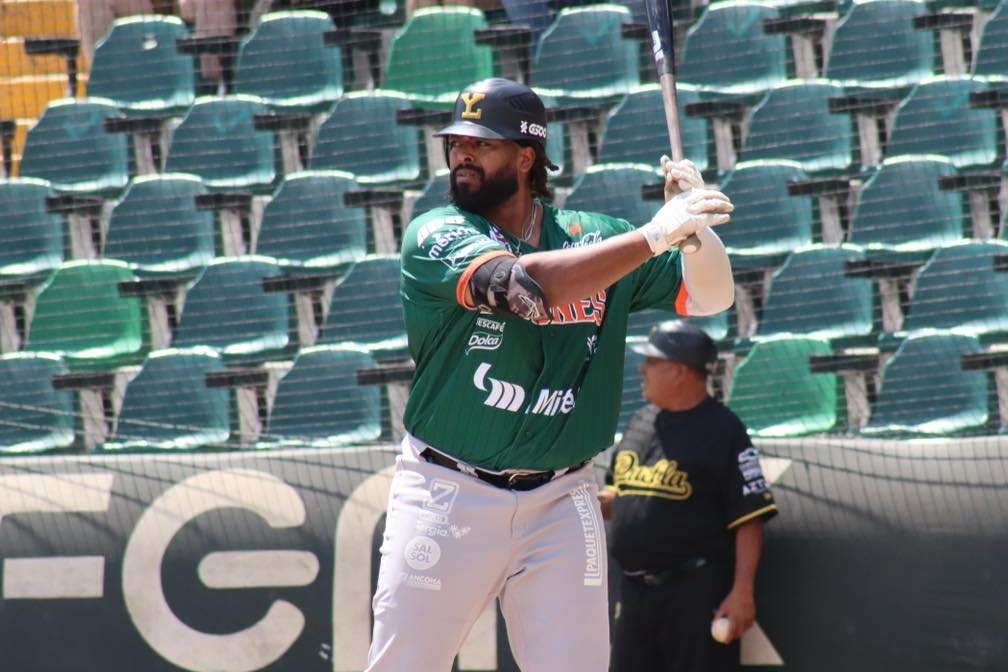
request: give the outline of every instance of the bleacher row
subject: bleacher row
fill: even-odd
[[[384,44],[336,28],[328,15],[314,11],[269,12],[239,44],[229,88],[213,96],[194,95],[192,55],[177,51],[187,27],[170,16],[120,19],[96,51],[85,96],[52,101],[27,135],[15,177],[0,181],[0,329],[8,390],[0,396],[0,443],[13,450],[346,444],[389,436],[395,386],[358,385],[353,372],[405,359],[395,253],[402,221],[445,198],[441,145],[430,138],[462,85],[493,73],[523,78],[539,90],[552,108],[550,154],[563,167],[553,176],[556,203],[646,221],[660,205],[656,157],[668,143],[658,88],[640,49],[639,15],[620,5],[597,5],[560,10],[533,45],[522,25],[490,25],[477,9],[454,7],[419,10]],[[759,436],[791,436],[824,432],[936,435],[1004,431],[1008,395],[1003,376],[971,369],[1004,363],[995,350],[1008,321],[1004,204],[1007,196],[1003,122],[1008,52],[1007,6],[939,6],[913,0],[874,0],[846,5],[719,2],[700,8],[681,50],[680,95],[686,154],[737,203],[732,224],[721,232],[734,262],[739,301],[732,313],[698,321],[721,343],[727,365],[718,385]],[[635,357],[628,350],[623,416],[640,403]],[[348,78],[346,53],[364,44],[371,78]],[[628,338],[642,338],[661,312],[637,315]],[[958,57],[946,32],[951,24],[965,55]],[[915,44],[912,58],[895,52],[907,41]],[[916,347],[926,357],[900,365]]]

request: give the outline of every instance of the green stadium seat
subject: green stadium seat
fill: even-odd
[[[364,208],[344,206],[344,192],[358,188],[352,174],[340,171],[304,171],[285,176],[263,211],[256,250],[258,254],[275,258],[282,269],[289,274],[342,272],[350,265],[365,256],[367,248],[367,213]]]
[[[935,437],[982,433],[988,430],[993,416],[989,411],[988,375],[983,371],[965,371],[961,369],[961,358],[963,354],[980,352],[981,346],[977,337],[965,334],[929,330],[908,335],[884,365],[877,397],[867,424],[860,430],[862,435],[877,437]]]
[[[318,343],[319,345],[350,344],[365,348],[379,361],[403,359],[408,357],[405,326],[399,294],[400,280],[400,260],[398,255],[376,255],[368,256],[356,263],[335,288]]]
[[[597,159],[598,163],[638,163],[658,166],[661,154],[670,155],[668,133],[664,115],[660,112],[663,108],[662,94],[658,84],[643,84],[631,90],[613,110],[608,117],[600,143]],[[685,105],[700,100],[700,94],[695,86],[681,82],[677,87],[677,99],[684,156],[689,159],[703,172],[708,169],[708,126],[705,120],[686,116]]]
[[[108,99],[128,114],[167,116],[184,112],[195,98],[195,66],[193,57],[176,51],[176,40],[188,37],[191,31],[179,17],[163,15],[138,15],[121,18],[113,22],[104,40],[97,44],[88,79],[88,95]]]
[[[650,308],[629,313],[627,325],[627,339],[647,338],[652,327],[658,323],[671,320],[680,320],[688,322],[705,331],[716,343],[725,341],[729,333],[729,310],[711,316],[693,317],[683,317],[674,312],[655,308]]]
[[[862,248],[851,245],[834,246],[814,245],[794,251],[774,273],[768,288],[754,337],[756,341],[782,334],[800,335],[828,341],[833,349],[871,344],[877,334],[874,319],[874,290],[872,281],[867,278],[845,276],[846,262],[865,259]]]
[[[0,179],[0,288],[11,286],[36,286],[45,282],[62,263],[64,254],[63,221],[59,215],[47,212],[45,205],[46,198],[54,194],[47,180],[24,177],[20,178]]]
[[[382,411],[381,388],[376,385],[357,385],[356,371],[376,367],[375,360],[366,349],[344,345],[326,345],[300,349],[290,370],[279,380],[266,433],[256,444],[257,449],[301,447],[332,448],[371,443],[379,439],[382,429]]]
[[[136,280],[136,276],[127,263],[119,260],[67,261],[58,268],[49,282],[38,294],[34,316],[31,322],[25,350],[35,352],[51,352],[60,354],[71,370],[99,370],[140,363],[148,350],[145,311],[140,298],[120,296],[118,283]]]
[[[953,330],[975,336],[983,343],[1008,341],[1008,273],[995,270],[994,258],[1008,256],[1008,242],[997,240],[982,241],[970,240],[938,248],[930,259],[921,269],[914,283],[914,290],[901,331],[894,334],[897,338],[925,329]]]
[[[848,240],[865,248],[866,257],[874,261],[924,263],[937,248],[963,240],[966,222],[963,198],[961,192],[940,190],[938,182],[939,177],[956,174],[956,169],[951,159],[932,155],[888,158],[871,174],[857,194],[852,212]]]
[[[624,366],[622,384],[622,391],[620,399],[620,409],[617,427],[617,439],[622,434],[631,418],[644,404],[649,403],[644,399],[641,385],[643,377],[639,368],[646,357],[630,349],[632,345],[646,342],[646,336],[637,338],[628,338],[624,356]]]
[[[104,198],[117,196],[127,184],[129,177],[128,141],[123,135],[105,132],[104,119],[121,115],[119,108],[110,100],[98,98],[64,98],[50,102],[36,124],[27,133],[20,165],[20,177],[35,177],[49,181],[54,191],[71,194],[92,195]]]
[[[624,219],[638,227],[650,221],[662,206],[663,200],[643,199],[642,188],[646,185],[661,184],[661,177],[656,168],[646,164],[597,164],[590,167],[575,180],[564,202],[566,209],[604,213]]]
[[[933,75],[935,67],[934,37],[930,32],[915,29],[912,24],[913,17],[928,12],[927,4],[919,0],[875,0],[854,3],[835,26],[831,37],[825,77],[841,84],[848,94],[860,93],[902,98],[911,86]]]
[[[724,242],[734,270],[764,269],[778,267],[793,250],[811,244],[813,240],[813,208],[809,199],[791,197],[786,189],[790,181],[807,179],[807,175],[798,162],[783,160],[739,162],[720,181],[720,189],[733,200],[735,207],[730,224],[716,231]]]
[[[165,172],[191,173],[199,176],[210,191],[226,191],[243,190],[261,194],[270,194],[278,177],[275,159],[275,140],[273,132],[256,130],[254,123],[254,115],[266,113],[267,107],[262,99],[252,96],[235,94],[224,96],[205,96],[197,98],[172,134],[165,162]]]
[[[403,93],[418,106],[451,109],[459,92],[471,83],[494,76],[493,50],[490,46],[476,44],[474,31],[488,27],[482,10],[464,6],[445,6],[417,9],[406,21],[402,27],[392,38],[383,74],[382,88]]]
[[[310,165],[313,170],[339,170],[351,173],[361,186],[383,186],[420,182],[423,178],[420,134],[415,126],[399,125],[396,119],[397,111],[411,108],[410,101],[405,95],[397,92],[376,90],[369,92],[350,92],[339,99],[317,130]]]
[[[735,368],[727,397],[727,404],[745,423],[753,437],[794,437],[833,431],[841,420],[842,399],[839,377],[832,373],[812,373],[809,367],[809,357],[832,354],[828,340],[804,336],[780,335],[754,342],[752,347]]]
[[[209,348],[196,347],[188,349],[164,349],[151,352],[143,363],[137,375],[127,383],[114,435],[98,447],[99,451],[144,451],[195,450],[220,447],[228,441],[230,434],[230,397],[227,388],[207,388],[206,374],[224,370],[221,356]]]
[[[280,276],[282,272],[275,259],[263,256],[247,255],[233,258],[218,258],[210,262],[187,292],[183,311],[174,335],[173,346],[182,348],[205,346],[216,350],[228,365],[257,365],[269,360],[289,356],[297,346],[293,341],[289,301],[286,294],[264,292],[262,282],[264,278]]]
[[[0,454],[36,453],[67,450],[73,446],[75,423],[72,392],[53,389],[53,377],[68,373],[67,368],[61,357],[53,353],[35,352],[19,352],[0,355]]]
[[[904,155],[936,154],[948,157],[958,170],[992,167],[999,159],[999,124],[997,111],[989,108],[973,108],[970,103],[970,93],[982,91],[988,86],[983,82],[963,77],[937,76],[917,84],[897,108],[892,123],[892,128],[884,153],[886,158]]]
[[[754,103],[766,92],[784,82],[788,75],[788,44],[785,35],[764,33],[763,21],[780,17],[780,12],[770,3],[739,1],[710,3],[687,34],[679,64],[678,81],[696,86],[703,98],[733,98]]]
[[[235,72],[234,89],[236,93],[258,96],[269,106],[277,109],[313,113],[327,111],[343,93],[343,62],[341,48],[326,46],[323,35],[334,28],[330,15],[322,11],[304,10],[300,11],[274,11],[263,15],[250,34],[243,39],[238,51]]]
[[[611,106],[640,84],[640,60],[639,43],[622,35],[622,25],[633,21],[631,11],[621,4],[601,3],[579,7],[568,7],[560,10],[549,27],[540,37],[533,61],[529,85],[543,93],[554,97],[559,105],[586,103],[593,105]]]
[[[810,81],[788,81],[769,91],[752,110],[748,133],[743,142],[740,157],[740,161],[765,160],[790,160],[798,162],[810,177],[842,173],[850,169],[852,162],[853,136],[849,117],[830,113],[829,98],[842,95],[843,89],[839,85],[823,80]]]
[[[429,179],[412,205],[412,218],[435,208],[444,206],[450,203],[449,193],[450,185],[450,175],[448,169],[444,168]]]
[[[208,193],[201,179],[195,175],[178,173],[136,176],[110,212],[103,256],[128,262],[139,277],[175,276],[192,280],[215,255],[215,225],[213,213],[196,207],[194,199],[197,195]]]
[[[1001,78],[1008,74],[1008,3],[1000,2],[988,18],[981,31],[977,51],[974,57],[973,76]]]

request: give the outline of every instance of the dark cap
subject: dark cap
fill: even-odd
[[[671,320],[657,324],[652,329],[647,343],[631,346],[632,350],[647,357],[659,358],[681,363],[706,375],[713,372],[718,356],[716,343],[701,329],[684,321]]]
[[[456,135],[498,140],[526,141],[538,145],[548,169],[558,170],[546,155],[547,117],[545,105],[541,99],[531,88],[511,80],[500,78],[490,78],[475,83],[465,88],[458,96],[453,110],[451,123],[436,133],[436,136]]]

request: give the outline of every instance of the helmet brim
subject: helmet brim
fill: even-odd
[[[467,121],[456,121],[433,134],[439,137],[455,135],[481,138],[484,139],[505,140],[510,139],[503,135],[492,130],[482,125]]]

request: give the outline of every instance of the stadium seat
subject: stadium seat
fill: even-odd
[[[661,184],[661,178],[655,167],[647,164],[598,164],[590,167],[576,179],[564,202],[565,209],[603,213],[626,220],[635,226],[640,226],[650,221],[662,206],[663,200],[645,200],[642,195],[642,188],[646,185]]]
[[[69,372],[63,361],[57,354],[38,352],[19,352],[0,355],[0,454],[34,453],[65,450],[71,448],[74,442],[74,413],[72,392],[53,389],[53,377]]]
[[[912,24],[913,17],[929,10],[927,4],[920,0],[874,0],[870,2],[854,2],[832,31],[826,70],[823,76],[842,85],[848,94],[859,93],[899,98],[906,94],[911,86],[933,75],[935,67],[934,39],[931,33],[915,29]]]
[[[275,11],[264,14],[251,32],[243,40],[239,48],[235,70],[234,91],[259,97],[269,106],[277,109],[313,113],[326,111],[343,93],[343,64],[341,48],[325,45],[324,34],[334,28],[330,15],[322,11],[304,10],[300,11]]]
[[[733,98],[755,103],[764,93],[784,82],[788,74],[788,43],[784,35],[764,33],[762,22],[779,17],[779,12],[772,4],[740,0],[710,3],[686,35],[678,71],[678,80],[695,86],[703,98]]]
[[[96,98],[75,99],[65,98],[50,102],[36,124],[28,131],[20,165],[20,175],[40,178],[48,181],[56,192],[87,195],[109,198],[118,195],[127,184],[129,177],[128,141],[124,136],[106,132],[103,125],[105,119],[120,115],[121,111],[111,100]]]
[[[136,276],[125,261],[106,259],[105,260],[67,261],[58,268],[49,282],[38,294],[35,313],[30,325],[25,349],[34,352],[51,352],[61,354],[70,370],[104,370],[141,362],[148,348],[144,306],[139,298],[120,296],[118,283],[135,280]]]
[[[127,383],[114,434],[98,448],[102,451],[145,451],[206,449],[221,446],[227,442],[230,434],[230,397],[227,388],[207,388],[205,374],[225,369],[220,355],[207,348],[194,347],[187,349],[167,349],[152,351],[145,360],[136,376]]]
[[[0,179],[0,288],[12,285],[25,286],[36,286],[46,281],[63,261],[64,247],[62,217],[46,211],[45,201],[53,192],[48,182],[39,178],[20,178]]]
[[[493,52],[490,46],[476,44],[474,31],[487,28],[486,18],[480,9],[460,5],[456,6],[429,7],[416,10],[391,40],[383,75],[382,88],[401,92],[420,107],[437,107],[451,109],[460,91],[470,83],[494,76]]]
[[[632,21],[632,13],[625,6],[609,3],[601,3],[578,7],[568,7],[560,10],[549,27],[540,37],[533,61],[529,85],[555,98],[559,105],[583,103],[611,106],[640,84],[640,55],[637,41],[622,36],[622,25]]]
[[[341,272],[365,255],[367,248],[367,214],[364,208],[344,206],[344,192],[358,187],[351,173],[336,171],[303,171],[286,176],[263,211],[256,252],[275,259],[284,272],[289,274]]]
[[[421,190],[417,198],[412,204],[412,218],[437,207],[441,207],[449,203],[450,176],[447,167],[438,172],[428,180]]]
[[[813,242],[813,209],[810,200],[790,196],[787,191],[788,181],[807,179],[807,175],[799,163],[785,160],[739,162],[720,181],[720,189],[733,200],[735,206],[730,225],[720,228],[717,232],[726,246],[734,270],[768,269],[780,266],[790,252]]]
[[[182,113],[195,99],[195,67],[193,56],[180,53],[176,50],[176,39],[189,37],[189,29],[179,17],[163,15],[138,15],[118,19],[113,22],[104,40],[97,44],[88,80],[88,96],[109,99],[125,113],[164,116]]]
[[[317,131],[309,167],[315,170],[339,170],[351,173],[361,186],[384,186],[419,182],[423,179],[420,135],[415,126],[399,125],[396,119],[397,110],[410,109],[410,101],[405,95],[397,92],[376,90],[369,92],[350,92],[338,100]]]
[[[301,349],[294,360],[293,366],[278,382],[266,433],[256,444],[257,448],[323,447],[330,448],[376,442],[381,435],[382,421],[381,387],[374,385],[357,385],[356,371],[376,367],[375,360],[365,349],[343,345],[327,345]]]
[[[262,279],[281,275],[282,271],[274,259],[265,256],[248,255],[235,258],[218,258],[210,262],[187,292],[184,308],[172,344],[180,348],[207,346],[217,351],[228,365],[257,365],[269,360],[288,356],[296,346],[291,337],[292,331],[289,302],[285,294],[264,292]]]
[[[977,77],[986,77],[1001,78],[1008,74],[1008,3],[1000,2],[994,11],[987,19],[980,34],[977,50],[974,56],[973,75]]]
[[[932,155],[888,158],[871,174],[857,194],[850,221],[849,242],[865,247],[866,256],[873,261],[923,263],[937,248],[963,239],[966,225],[963,197],[960,192],[940,190],[938,181],[941,176],[953,175],[957,172],[951,159]]]
[[[756,437],[794,437],[833,431],[839,425],[842,396],[839,392],[839,379],[837,375],[810,372],[809,361],[810,356],[831,354],[832,350],[827,340],[805,336],[781,335],[754,342],[752,347],[735,368],[727,397],[727,404],[747,425],[750,435]]]
[[[813,245],[794,251],[774,273],[768,287],[754,338],[758,340],[782,334],[802,335],[827,341],[833,349],[871,344],[875,337],[873,282],[868,278],[845,276],[845,264],[850,261],[864,259],[864,252],[858,247],[851,245],[833,246]]]
[[[646,357],[630,349],[632,345],[646,342],[646,336],[638,338],[628,338],[624,356],[624,366],[622,384],[622,391],[620,399],[620,408],[614,444],[619,439],[631,418],[644,404],[649,403],[644,399],[641,384],[643,378],[639,368]]]
[[[885,158],[915,154],[937,154],[949,158],[958,170],[992,167],[999,158],[998,131],[998,115],[995,109],[972,107],[969,99],[971,93],[983,90],[988,86],[983,82],[963,77],[937,76],[917,84],[897,108],[893,119],[892,128],[884,153]]]
[[[355,264],[335,288],[318,343],[319,345],[350,344],[366,348],[378,361],[408,358],[405,327],[399,295],[400,279],[400,260],[398,255],[369,255]]]
[[[992,415],[989,411],[988,380],[985,371],[965,371],[961,369],[962,354],[980,352],[981,346],[977,337],[960,333],[925,331],[908,335],[884,365],[877,397],[867,424],[859,431],[866,436],[947,436],[961,434],[982,433],[987,430]]]
[[[597,163],[638,163],[658,166],[661,154],[670,154],[668,132],[664,114],[661,90],[657,84],[645,84],[632,89],[613,110],[607,120],[600,143],[597,159]],[[695,86],[680,82],[677,88],[677,99],[684,156],[689,159],[703,172],[708,169],[708,128],[705,120],[686,116],[685,105],[699,100],[700,95]]]
[[[842,95],[843,89],[839,85],[823,80],[811,81],[790,81],[770,90],[752,110],[748,131],[741,148],[739,161],[766,160],[794,160],[812,177],[840,173],[850,169],[852,162],[852,132],[849,118],[843,115],[832,114],[829,109],[829,98]]]
[[[269,194],[278,177],[275,161],[275,141],[273,132],[256,130],[253,119],[255,115],[265,113],[267,108],[261,98],[236,94],[225,96],[206,96],[197,98],[172,134],[165,162],[165,172],[191,173],[199,176],[210,191],[244,190],[259,194]]]
[[[196,175],[176,173],[137,176],[131,181],[122,198],[111,210],[103,256],[128,262],[139,277],[175,276],[191,281],[215,255],[215,226],[213,212],[196,208],[195,197],[208,191]]]
[[[706,332],[716,343],[724,341],[728,337],[729,329],[729,310],[711,316],[695,317],[683,317],[674,312],[653,308],[643,310],[631,312],[628,317],[627,328],[627,339],[647,338],[652,327],[661,322],[671,320],[681,320],[691,323]]]
[[[914,283],[914,290],[901,331],[893,335],[898,338],[923,329],[953,330],[974,335],[984,343],[1008,341],[1008,273],[995,269],[994,258],[1008,256],[1008,242],[1000,240],[979,241],[969,240],[938,248],[930,259],[921,269]]]

